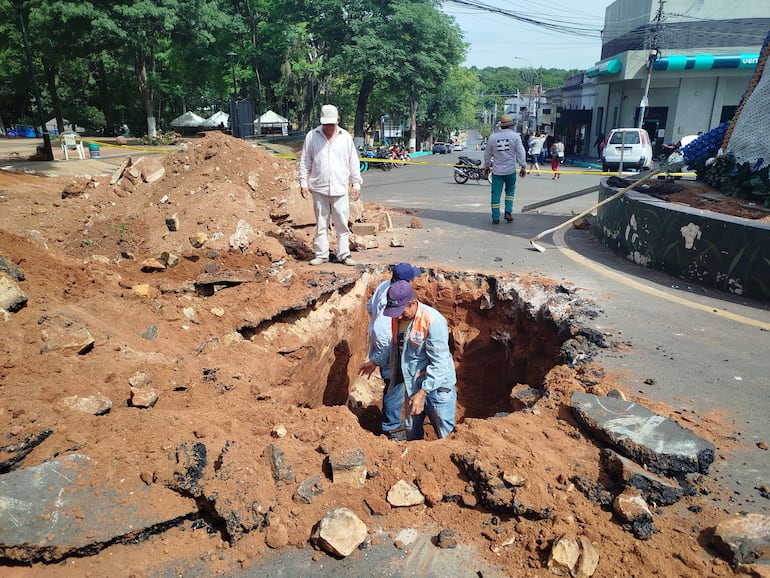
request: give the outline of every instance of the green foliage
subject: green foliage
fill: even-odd
[[[739,163],[733,154],[729,153],[723,156],[701,163],[694,167],[700,180],[720,190],[723,194],[761,203],[770,207],[770,166],[760,167],[762,158],[753,167],[748,163]]]
[[[348,126],[356,119],[361,131],[373,129],[385,113],[419,124],[424,132],[450,133],[473,124],[480,105],[477,95],[524,90],[536,76],[547,89],[557,85],[569,74],[565,71],[521,69],[467,69],[459,66],[467,48],[455,20],[441,11],[434,0],[152,0],[29,0],[23,5],[45,117],[65,118],[92,131],[103,127],[108,131],[125,122],[137,133],[150,132],[148,118],[154,117],[161,127],[186,110],[227,110],[235,73],[238,96],[252,101],[256,115],[272,108],[304,128],[316,124],[319,105],[330,101],[338,105]],[[0,1],[0,117],[5,125],[35,122],[36,111],[14,3]]]

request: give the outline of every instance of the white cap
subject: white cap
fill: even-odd
[[[337,108],[333,105],[328,104],[321,107],[321,111],[320,124],[338,124],[339,116]]]

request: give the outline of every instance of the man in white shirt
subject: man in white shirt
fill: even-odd
[[[308,198],[308,192],[312,193],[315,217],[317,222],[314,243],[315,258],[310,261],[310,265],[319,265],[329,261],[329,246],[328,231],[330,216],[337,233],[337,243],[336,258],[338,262],[351,266],[356,264],[350,255],[349,241],[350,231],[348,223],[350,213],[349,196],[355,201],[359,199],[362,180],[357,150],[350,133],[338,126],[339,118],[338,110],[335,106],[327,104],[321,108],[320,126],[308,132],[305,138],[299,163],[298,177],[303,198]]]

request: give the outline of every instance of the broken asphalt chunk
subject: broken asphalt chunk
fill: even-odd
[[[714,458],[714,445],[669,419],[654,413],[631,401],[576,392],[571,396],[571,405],[578,421],[596,437],[610,444],[621,453],[656,473],[671,476],[697,472],[706,473]]]
[[[127,489],[124,484],[112,486],[109,481],[94,479],[94,472],[88,456],[79,454],[71,454],[62,458],[0,476],[0,553],[0,557],[24,563],[57,561],[68,556],[93,554],[112,544],[136,542],[198,516],[198,509],[194,501],[179,496],[157,484],[149,486],[143,484]]]

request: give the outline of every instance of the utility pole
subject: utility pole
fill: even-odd
[[[648,98],[653,66],[659,54],[660,42],[660,33],[664,16],[663,11],[664,0],[659,0],[659,6],[654,20],[651,37],[646,41],[647,47],[650,51],[647,58],[647,74],[644,92],[640,103],[637,124],[637,128],[642,128],[644,120],[645,112],[649,104]]]

